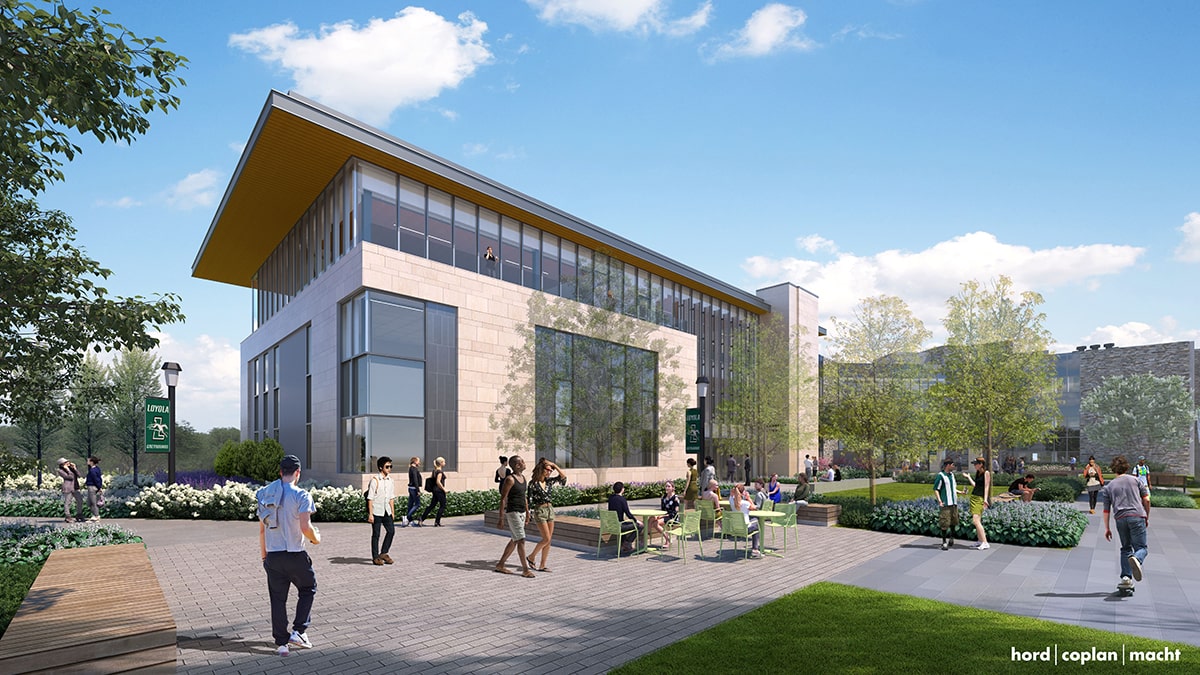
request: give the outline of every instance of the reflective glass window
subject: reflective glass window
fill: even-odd
[[[577,277],[576,244],[562,239],[560,249],[560,293],[562,297],[569,299],[576,299]]]
[[[455,197],[454,202],[454,233],[455,267],[473,272],[479,271],[479,259],[477,247],[477,217],[475,204]]]
[[[424,327],[423,304],[414,301],[370,292],[370,342],[369,351],[374,354],[414,359],[424,359]]]
[[[541,261],[540,230],[525,223],[522,227],[522,284],[528,288],[539,289],[541,280]]]
[[[480,208],[479,215],[480,273],[494,278],[499,276],[500,226],[499,215],[495,212],[485,208]]]
[[[521,259],[520,222],[506,216],[502,216],[501,223],[501,246],[500,250],[501,272],[501,278],[506,281],[517,284],[521,284]]]
[[[425,185],[401,176],[399,182],[399,250],[421,257],[425,257],[425,212],[426,208],[425,195]]]
[[[449,265],[453,263],[452,232],[452,199],[449,194],[433,188],[429,188],[428,195],[428,255],[429,259]]]
[[[590,305],[595,303],[595,288],[593,278],[595,267],[592,250],[580,245],[578,251],[577,271],[578,275],[576,285],[576,290],[579,302]]]
[[[559,237],[543,232],[542,251],[542,276],[541,289],[547,293],[558,295],[560,291],[559,272]]]

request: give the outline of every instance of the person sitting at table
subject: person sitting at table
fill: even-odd
[[[627,499],[623,496],[624,482],[618,481],[613,484],[613,492],[608,501],[608,510],[616,512],[621,523],[622,535],[621,534],[622,553],[633,553],[633,544],[625,542],[627,532],[635,534],[632,541],[636,542],[640,536],[641,523],[637,522],[630,510]]]
[[[754,490],[752,494],[755,507],[759,509],[764,508],[764,503],[771,501],[763,479],[761,477],[754,480]]]
[[[730,492],[730,501],[731,509],[739,511],[745,516],[748,524],[748,531],[751,535],[751,551],[750,556],[754,558],[762,558],[759,549],[759,528],[758,519],[750,518],[750,512],[757,509],[753,503],[744,485],[738,482]]]
[[[674,483],[668,480],[664,484],[665,495],[660,499],[660,510],[665,511],[666,515],[649,518],[650,531],[659,533],[662,537],[666,547],[670,547],[671,541],[664,528],[665,524],[675,522],[678,518],[678,514],[680,506],[680,500],[675,491]]]
[[[722,510],[720,503],[720,494],[719,485],[716,480],[710,480],[704,491],[700,494],[700,499],[712,502],[714,507],[714,513],[719,516]]]

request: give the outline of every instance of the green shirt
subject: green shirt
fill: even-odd
[[[954,473],[943,471],[937,474],[934,485],[934,490],[938,493],[940,501],[943,506],[953,506],[957,504],[956,497],[957,497],[956,480]]]

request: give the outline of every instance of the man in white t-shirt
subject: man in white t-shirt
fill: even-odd
[[[394,507],[395,491],[394,482],[390,475],[393,465],[391,458],[384,456],[377,460],[378,474],[371,478],[367,492],[367,520],[372,526],[371,550],[373,564],[378,566],[394,563],[389,552],[395,533],[394,518]],[[381,547],[379,542],[381,526],[385,533]]]

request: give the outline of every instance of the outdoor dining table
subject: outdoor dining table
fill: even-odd
[[[752,510],[749,517],[770,520],[774,518],[785,518],[788,514],[782,512],[767,510]],[[760,522],[759,532],[760,550],[763,555],[771,555],[777,557],[784,557],[774,549],[767,549],[765,543],[765,526]]]
[[[654,517],[666,516],[667,512],[662,510],[650,508],[633,508],[629,511],[636,517],[641,517],[643,522],[643,544],[639,551],[642,552],[649,550],[649,533],[648,522],[649,518]]]

